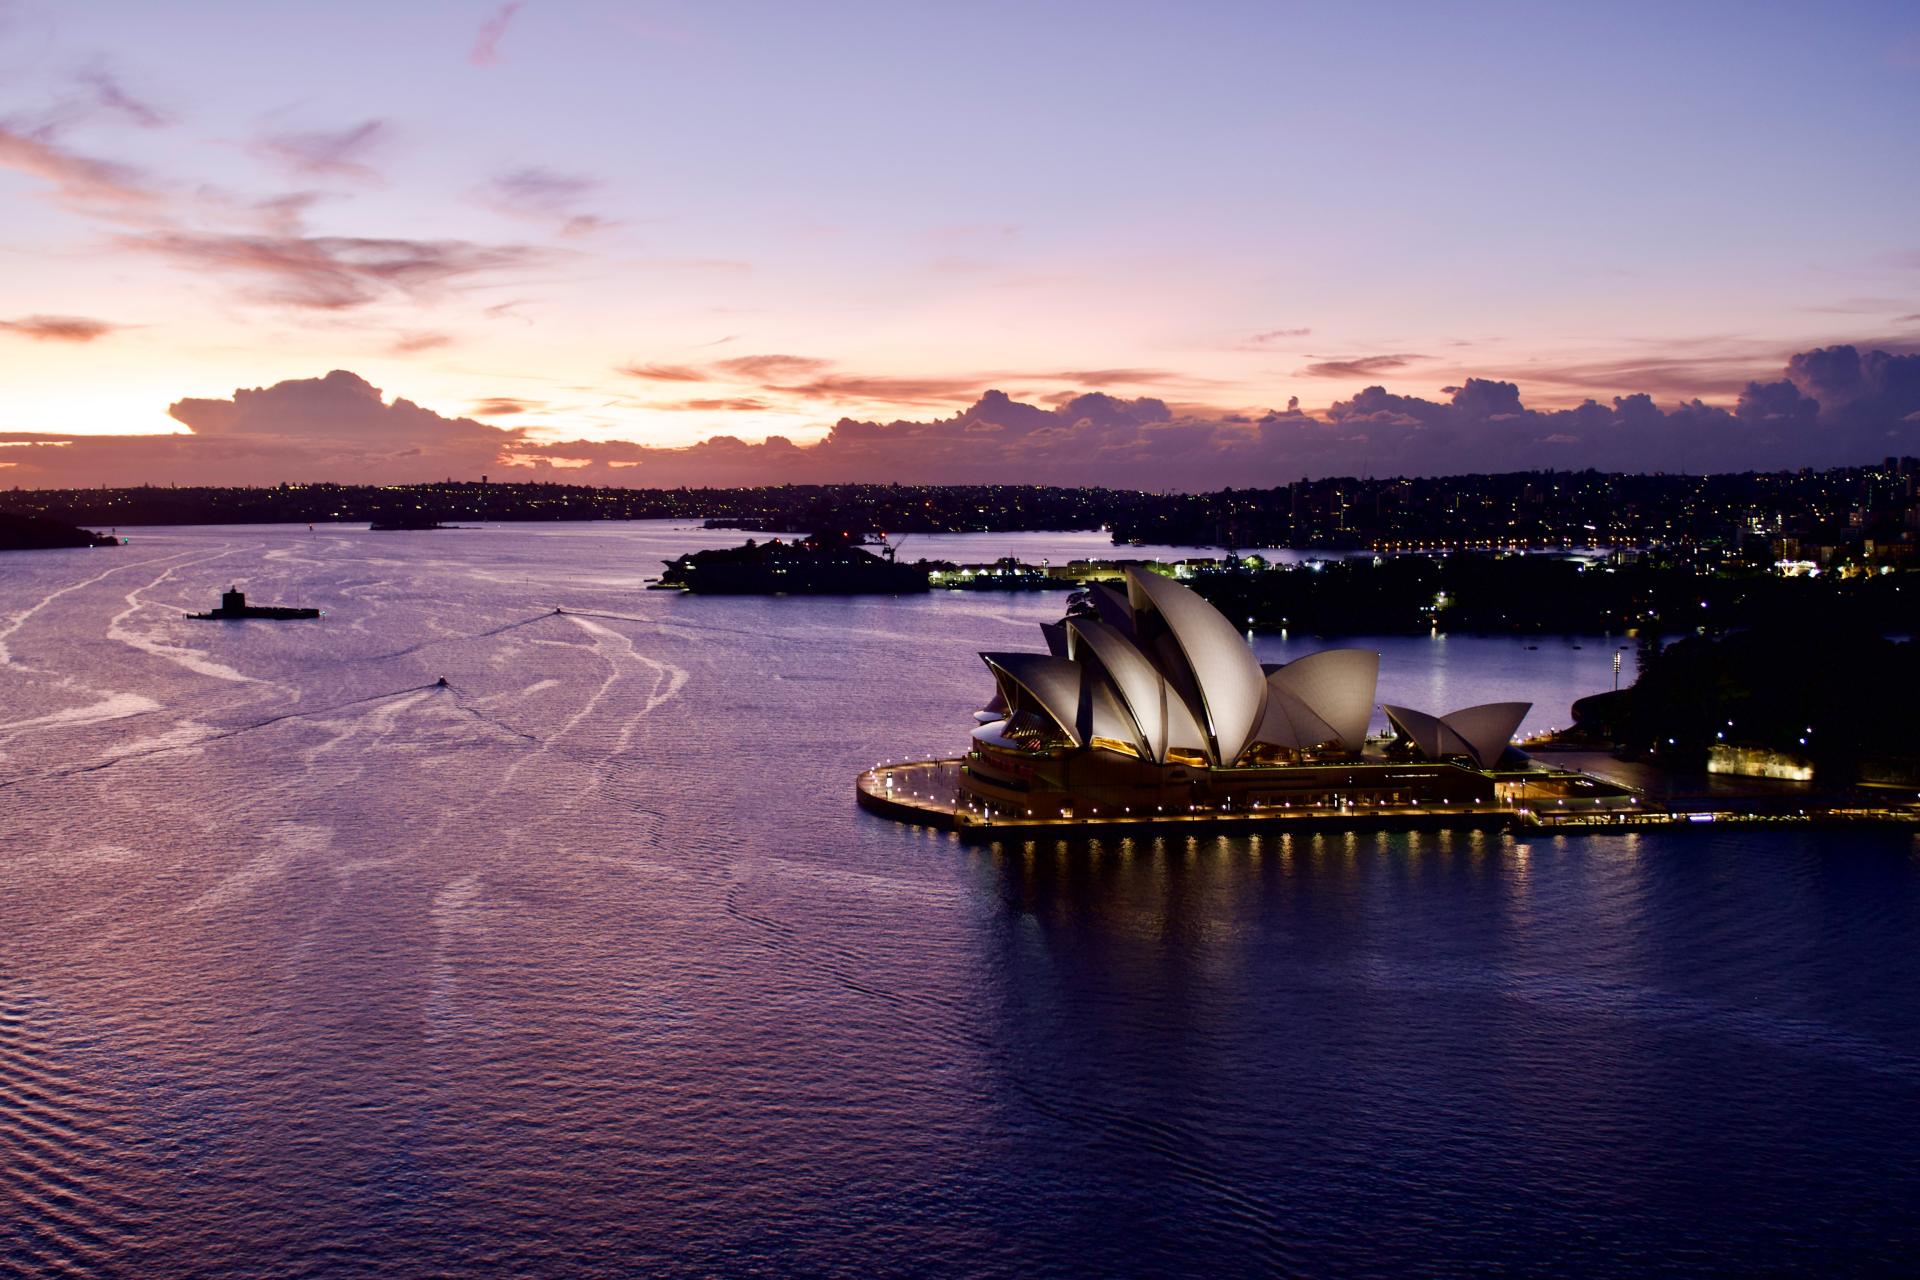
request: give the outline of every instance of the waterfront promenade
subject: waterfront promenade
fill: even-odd
[[[1909,793],[1803,798],[1799,804],[1782,805],[1772,792],[1718,794],[1708,806],[1667,803],[1642,795],[1631,808],[1565,811],[1538,805],[1352,804],[1232,809],[1193,804],[1184,811],[1114,812],[1059,810],[1049,813],[989,807],[965,795],[960,786],[961,758],[880,763],[858,775],[856,795],[860,808],[892,820],[956,833],[964,840],[976,843],[1020,834],[1079,835],[1202,828],[1222,834],[1255,830],[1575,830],[1594,832],[1711,827],[1717,825],[1805,826],[1819,824],[1920,826],[1920,802]]]

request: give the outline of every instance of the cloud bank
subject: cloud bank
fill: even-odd
[[[725,435],[682,449],[623,442],[541,439],[533,427],[499,427],[392,399],[349,371],[236,392],[230,399],[187,399],[169,410],[193,434],[161,437],[60,437],[15,431],[0,450],[0,483],[28,487],[142,483],[407,482],[489,474],[497,480],[562,480],[638,487],[842,482],[1091,484],[1161,490],[1266,487],[1324,475],[1451,474],[1545,468],[1701,472],[1836,465],[1920,452],[1920,356],[1836,346],[1797,353],[1777,380],[1750,382],[1730,408],[1692,400],[1663,408],[1643,392],[1556,410],[1529,410],[1513,382],[1472,378],[1440,399],[1393,394],[1373,385],[1317,416],[1291,408],[1257,414],[1177,411],[1160,399],[1089,392],[1043,407],[990,390],[952,417],[884,422],[840,419],[822,441],[805,445],[777,436],[755,444]],[[820,376],[822,364],[802,357],[742,357],[738,371],[803,382]],[[477,413],[525,417],[541,406],[504,395],[478,402]]]

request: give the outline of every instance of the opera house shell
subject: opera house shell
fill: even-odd
[[[1472,707],[1438,717],[1412,709],[1383,704],[1381,708],[1398,734],[1427,758],[1437,759],[1463,755],[1484,769],[1494,767],[1507,750],[1512,736],[1531,707],[1529,703],[1505,702]]]
[[[1379,669],[1379,654],[1365,649],[1330,649],[1280,665],[1262,665],[1234,624],[1200,596],[1171,577],[1129,568],[1123,589],[1092,585],[1061,622],[1044,624],[1048,653],[993,652],[981,654],[996,681],[996,696],[976,717],[971,787],[996,803],[1019,805],[1027,794],[1045,793],[1052,804],[1075,794],[1103,796],[1103,804],[1124,803],[1127,787],[1208,786],[1214,802],[1264,778],[1272,796],[1292,795],[1276,779],[1332,798],[1373,788],[1402,801],[1438,789],[1455,798],[1492,792],[1483,782],[1469,786],[1455,776],[1496,769],[1529,704],[1499,703],[1436,716],[1396,706],[1384,709],[1398,736],[1386,751],[1365,757]],[[1388,766],[1410,760],[1447,766],[1415,774]]]

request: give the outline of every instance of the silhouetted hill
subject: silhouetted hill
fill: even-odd
[[[26,550],[119,545],[118,539],[96,533],[44,516],[0,512],[0,550]]]

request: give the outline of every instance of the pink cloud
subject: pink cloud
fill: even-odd
[[[400,334],[387,348],[390,353],[398,355],[408,355],[441,348],[451,345],[453,341],[452,337],[444,333],[432,331],[413,331]]]
[[[766,379],[793,379],[827,369],[832,362],[823,359],[776,354],[735,357],[716,362],[713,367],[727,373],[747,378]]]
[[[422,300],[459,280],[532,266],[547,259],[541,251],[518,245],[489,246],[463,241],[432,241],[392,238],[273,236],[164,231],[120,238],[122,247],[163,257],[189,269],[225,273],[256,283],[261,299],[300,308],[335,310],[362,306],[394,293]]]
[[[144,128],[159,128],[171,123],[169,116],[149,103],[135,96],[115,77],[105,70],[97,68],[83,73],[79,78],[88,91],[95,107]]]
[[[371,183],[380,181],[380,175],[367,161],[392,137],[392,129],[385,121],[374,119],[346,129],[331,131],[292,132],[270,135],[255,143],[255,151],[298,174],[341,177]]]
[[[156,203],[158,197],[143,172],[130,166],[69,151],[57,145],[49,131],[21,132],[0,122],[0,167],[34,176],[50,184],[59,200],[72,205],[116,208],[122,212]]]
[[[1368,357],[1321,361],[1309,365],[1300,372],[1302,376],[1346,379],[1369,377],[1402,369],[1427,357],[1414,354],[1393,354]]]
[[[708,375],[696,368],[684,365],[650,364],[634,363],[617,367],[617,371],[625,375],[645,380],[675,382],[697,382],[707,380]]]
[[[496,176],[482,192],[485,203],[511,216],[556,224],[562,235],[577,237],[613,227],[618,224],[598,215],[581,211],[580,204],[598,191],[601,185],[598,180],[580,175],[564,174],[537,167],[525,167]]]
[[[509,416],[543,408],[544,402],[511,397],[499,396],[485,398],[476,402],[471,411],[475,416],[486,417]]]
[[[493,13],[480,27],[469,54],[469,60],[472,65],[479,67],[495,65],[499,60],[499,45],[514,17],[522,7],[523,0],[511,0]]]
[[[91,342],[123,327],[104,321],[82,317],[47,315],[32,315],[12,320],[0,320],[0,329],[35,340],[82,344]]]

